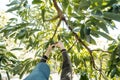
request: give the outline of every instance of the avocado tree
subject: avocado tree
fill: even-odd
[[[59,40],[63,41],[65,46],[67,49],[70,56],[72,62],[72,66],[74,74],[80,75],[80,79],[78,80],[93,80],[91,79],[102,80],[119,79],[120,75],[120,38],[116,39],[112,38],[109,34],[109,29],[114,29],[116,28],[114,22],[115,21],[120,21],[120,9],[119,0],[11,0],[11,2],[6,5],[10,8],[5,12],[11,13],[16,16],[11,17],[8,22],[5,26],[0,28],[1,37],[4,37],[0,39],[3,40],[13,39],[14,43],[15,44],[24,45],[24,49],[28,51],[32,51],[35,53],[34,58],[30,58],[24,59],[22,60],[17,58],[11,51],[7,51],[5,47],[8,47],[5,44],[4,48],[1,44],[0,48],[0,68],[6,71],[8,75],[11,74],[16,75],[16,74],[20,75],[20,79],[25,74],[31,72],[31,71],[35,65],[39,62],[39,57],[42,56],[49,44],[53,44],[53,43],[58,41]],[[51,54],[51,58],[48,62],[50,64],[52,71],[56,71],[59,72],[60,70],[61,63],[62,59],[59,50],[55,50],[55,54]],[[96,40],[96,38],[100,38],[101,37],[105,37],[101,39],[106,39],[110,41],[109,46],[107,43],[104,45],[108,45],[108,47],[109,48],[104,50],[99,48],[94,49],[89,45],[97,45]],[[11,50],[22,50],[23,48],[15,48]],[[54,62],[58,64],[54,65],[51,61],[52,58],[53,63]],[[32,55],[34,53],[29,53]],[[2,51],[4,50],[5,52]],[[8,57],[6,56],[9,55]]]

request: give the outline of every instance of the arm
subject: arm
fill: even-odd
[[[38,63],[31,73],[23,80],[49,80],[50,70],[49,66],[44,62],[39,62],[41,63]]]
[[[48,58],[51,52],[52,49],[53,48],[51,47],[55,45],[49,45],[48,49],[47,50],[43,56],[42,55],[41,62],[46,62],[46,61]]]
[[[67,49],[63,49],[61,50],[62,52],[63,60],[62,71],[61,76],[61,80],[72,80],[72,71],[71,62],[66,50]]]
[[[49,46],[46,52],[41,59],[40,63],[37,64],[37,65],[33,70],[24,80],[48,80],[49,78],[50,73],[50,69],[48,65],[47,66],[46,61],[48,58],[52,48],[52,44],[51,46]]]
[[[72,80],[72,71],[71,62],[66,50],[62,42],[59,42],[55,45],[60,48],[62,53],[63,59],[62,71],[61,76],[61,80]]]

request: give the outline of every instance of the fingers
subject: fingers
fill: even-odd
[[[50,51],[52,48],[57,47],[61,49],[64,49],[64,44],[60,41],[57,42],[51,45],[49,45],[48,50]]]
[[[47,50],[44,55],[48,57],[49,57],[50,52],[51,54],[52,46],[50,44],[47,49]]]
[[[45,54],[48,58],[49,56],[49,55],[51,52],[52,48],[57,47],[59,47],[61,50],[66,48],[64,48],[64,44],[60,41],[58,42],[57,42],[51,45],[49,45]]]
[[[59,49],[64,49],[64,44],[60,41],[56,43],[55,46],[61,48]]]

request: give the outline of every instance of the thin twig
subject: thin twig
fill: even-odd
[[[102,73],[101,74],[105,80],[108,80],[106,76]]]
[[[89,47],[88,48],[86,44],[84,44],[84,43],[79,37],[72,29],[68,24],[66,19],[65,18],[63,19],[67,26],[69,30],[73,33],[75,37],[79,42],[80,43],[87,49],[90,54],[91,58],[91,62],[94,68],[94,69],[99,70],[96,66],[95,63],[94,58],[92,54],[92,52]]]
[[[72,49],[75,44],[76,44],[77,41],[77,39],[67,51],[68,52]]]
[[[101,80],[102,72],[102,58],[100,58],[100,69],[99,74],[100,72],[99,80]],[[102,56],[101,55],[101,57],[102,57]]]
[[[47,20],[44,21],[53,21],[59,18],[58,14],[57,16],[54,17],[54,18]]]
[[[73,33],[75,37],[79,42],[80,43],[91,53],[92,53],[92,52],[88,46],[87,48],[87,46],[79,37],[72,29],[68,24],[67,20],[64,18],[64,22],[65,22],[69,30]]]
[[[107,52],[105,53],[110,53],[112,52],[102,50],[100,49],[94,49],[96,50],[91,50],[92,52],[96,51]]]
[[[69,30],[73,33],[75,37],[79,42],[81,44],[87,49],[90,54],[91,58],[91,62],[94,68],[94,69],[99,70],[96,66],[95,63],[94,58],[92,54],[92,52],[88,46],[87,48],[87,46],[79,37],[72,29],[68,24],[68,23],[62,11],[61,10],[58,6],[56,0],[53,0],[54,6],[58,13],[59,18],[65,22]]]
[[[58,28],[61,22],[61,19],[60,19],[57,25],[53,35],[51,39],[53,39],[56,34]]]

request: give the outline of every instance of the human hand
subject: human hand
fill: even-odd
[[[55,46],[60,48],[61,50],[64,49],[65,49],[64,44],[60,41],[56,43]]]
[[[54,45],[49,45],[45,54],[44,55],[48,57],[49,57],[50,52],[51,54],[52,47],[55,45],[53,44]]]

